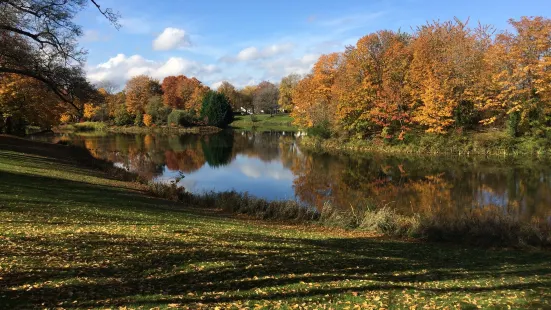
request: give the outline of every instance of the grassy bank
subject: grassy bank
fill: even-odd
[[[451,214],[444,212],[437,212],[409,215],[400,214],[393,209],[386,207],[377,208],[368,206],[356,206],[349,209],[336,208],[327,202],[321,213],[313,208],[308,208],[296,201],[269,201],[233,191],[217,193],[211,192],[200,195],[192,195],[175,186],[156,183],[151,183],[149,191],[159,197],[184,202],[189,205],[205,209],[213,208],[226,211],[232,214],[244,214],[258,219],[269,220],[279,220],[291,223],[314,224],[326,227],[334,227],[378,234],[395,238],[440,242],[490,247],[510,247],[523,248],[528,247],[551,248],[551,226],[545,222],[527,222],[515,215],[506,213],[503,209],[490,207],[474,209],[468,209]]]
[[[134,133],[138,134],[143,133],[194,133],[198,134],[209,133],[215,133],[221,131],[221,129],[216,127],[208,126],[184,127],[158,126],[153,127],[135,126],[117,126],[111,125],[101,122],[84,122],[82,123],[78,123],[61,126],[55,129],[56,132],[63,133],[90,132],[103,132],[126,133]]]
[[[326,140],[314,137],[306,137],[300,140],[301,145],[312,150],[335,152],[341,151],[348,152],[371,152],[413,154],[430,154],[435,155],[442,154],[465,155],[517,156],[529,155],[546,156],[551,155],[551,141],[545,138],[529,137],[512,138],[504,132],[498,131],[472,132],[461,134],[454,134],[438,135],[419,132],[410,134],[406,141],[386,142],[380,139],[370,140],[338,139],[332,138]]]
[[[217,208],[196,208],[191,202],[179,203],[146,195],[144,185],[123,180],[129,176],[93,159],[82,150],[66,146],[45,144],[0,136],[0,304],[7,308],[189,308],[279,308],[352,308],[356,305],[365,308],[508,308],[551,308],[551,252],[541,251],[491,250],[426,243],[396,241],[365,233],[325,228],[315,225],[290,225],[231,216]]]
[[[268,114],[263,114],[259,115],[241,115],[235,116],[234,122],[230,124],[231,127],[241,129],[260,131],[296,131],[299,129],[292,124],[293,119],[287,114],[278,114],[272,116]]]

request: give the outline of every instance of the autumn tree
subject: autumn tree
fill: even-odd
[[[240,101],[239,94],[235,87],[230,83],[226,81],[223,81],[221,85],[218,87],[217,91],[220,93],[224,94],[228,99],[233,109],[233,110],[237,110],[239,108],[238,106]]]
[[[291,74],[282,78],[279,87],[279,98],[278,103],[282,110],[287,111],[291,111],[294,106],[292,94],[297,85],[301,78],[299,74]]]
[[[406,77],[411,59],[411,53],[409,47],[410,37],[403,33],[395,33],[391,31],[380,31],[361,38],[355,46],[347,48],[342,65],[339,69],[335,83],[334,92],[339,101],[337,117],[342,127],[351,133],[363,137],[374,132],[381,132],[385,138],[390,138],[399,133],[402,134],[407,130],[410,119],[409,111],[410,101],[406,84]]]
[[[175,109],[182,108],[184,107],[184,103],[179,90],[180,85],[181,81],[185,76],[168,76],[163,79],[162,83],[163,97],[163,101],[165,105]]]
[[[263,111],[266,113],[274,113],[278,110],[278,106],[279,90],[277,86],[267,81],[264,81],[258,84],[253,94],[253,104],[256,112]]]
[[[83,109],[82,98],[78,98],[78,88],[84,79],[84,74],[82,69],[86,52],[77,46],[77,40],[82,34],[81,27],[74,22],[76,15],[91,3],[110,21],[118,27],[117,23],[119,15],[110,9],[101,9],[97,0],[69,0],[60,2],[55,0],[2,0],[0,4],[0,74],[11,73],[33,78],[45,84],[62,101],[67,103],[77,110],[78,114],[82,114]]]
[[[311,127],[317,124],[325,123],[334,124],[335,118],[336,105],[337,101],[334,95],[334,86],[337,75],[342,62],[342,54],[338,53],[334,53],[326,55],[322,55],[315,64],[312,73],[301,80],[297,85],[293,92],[293,100],[295,107],[291,114],[294,118],[297,125],[304,127]]]
[[[59,123],[61,115],[65,113],[66,107],[60,104],[60,99],[47,85],[35,79],[25,76],[14,74],[4,74],[0,76],[0,132],[13,133],[25,133],[25,126],[30,125],[36,125],[48,129]]]
[[[477,48],[477,37],[466,24],[456,19],[452,22],[434,22],[418,28],[412,45],[413,57],[409,74],[409,80],[412,98],[417,105],[413,120],[426,128],[427,132],[444,133],[452,126],[468,125],[476,120],[476,107],[483,105],[484,97],[476,93],[477,78],[481,76],[480,72],[483,68],[484,52]],[[459,123],[456,116],[459,111],[461,117],[465,117],[467,113],[473,115]]]
[[[253,96],[257,87],[256,85],[249,85],[240,90],[238,100],[239,98],[239,107],[242,108],[248,112],[254,114]]]
[[[212,90],[207,86],[202,85],[198,80],[196,80],[198,83],[193,91],[193,92],[190,98],[186,103],[186,109],[197,116],[200,113],[202,106],[203,101],[208,92]]]
[[[519,20],[510,20],[509,22],[514,29],[514,33],[506,32],[498,34],[487,58],[492,63],[494,71],[492,77],[498,89],[495,96],[488,104],[495,108],[505,107],[501,114],[506,114],[509,119],[510,134],[514,135],[526,133],[531,130],[536,134],[543,134],[543,128],[551,125],[551,19],[540,17],[524,17]]]
[[[163,93],[163,101],[165,105],[175,109],[185,109],[194,111],[197,113],[200,111],[203,97],[208,92],[209,88],[205,86],[196,78],[191,78],[182,75],[178,76],[169,76],[164,79],[161,86]]]
[[[160,87],[157,86],[158,82],[145,75],[141,75],[132,78],[127,82],[125,90],[127,110],[131,113],[135,114],[139,113],[143,113],[146,106],[148,102],[150,97],[154,96],[159,94]]]

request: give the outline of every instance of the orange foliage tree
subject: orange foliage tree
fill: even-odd
[[[403,33],[395,33],[391,31],[381,31],[361,38],[354,47],[349,47],[345,53],[345,60],[337,78],[336,89],[339,98],[338,119],[346,130],[356,135],[363,136],[375,131],[383,132],[387,138],[396,133],[402,133],[407,129],[410,122],[410,96],[405,81],[411,59],[411,51],[409,47],[410,37]]]
[[[298,83],[293,91],[293,101],[295,106],[291,114],[295,120],[295,124],[305,127],[310,127],[324,122],[333,123],[336,107],[336,103],[333,90],[336,76],[342,59],[342,54],[338,53],[333,53],[326,55],[322,55],[316,63],[311,74],[307,76]]]
[[[35,79],[21,75],[11,74],[4,74],[0,76],[0,114],[2,117],[0,124],[0,130],[6,126],[6,132],[11,133],[23,130],[25,125],[37,125],[45,128],[49,128],[59,123],[61,115],[67,111],[57,95],[53,92],[43,83]]]
[[[476,107],[483,105],[484,96],[476,92],[476,85],[483,69],[484,51],[478,48],[477,35],[465,24],[456,19],[454,22],[435,22],[418,28],[415,38],[412,44],[413,58],[409,74],[409,82],[411,86],[411,93],[417,106],[413,119],[419,124],[426,127],[427,132],[444,133],[452,126],[460,126],[469,124],[476,120]],[[462,119],[458,117],[457,113],[461,113]]]
[[[132,78],[127,82],[125,90],[126,96],[126,102],[127,110],[132,113],[143,113],[144,109],[148,102],[149,98],[153,95],[151,86],[152,80],[151,78],[145,75],[141,75]]]
[[[169,76],[164,79],[161,86],[163,91],[163,101],[165,105],[175,109],[184,109],[193,110],[197,112],[200,110],[202,100],[209,88],[205,86],[196,78],[189,78],[183,75],[177,76]]]
[[[294,105],[292,115],[297,125],[308,128],[327,120],[333,132],[358,138],[381,137],[388,139],[402,139],[408,130],[415,128],[434,133],[441,134],[456,130],[462,131],[485,125],[502,126],[507,122],[507,127],[513,135],[527,134],[545,136],[551,133],[551,20],[543,17],[524,17],[519,20],[509,20],[515,31],[496,34],[494,28],[480,24],[474,28],[457,19],[445,22],[432,22],[417,28],[411,35],[399,32],[381,31],[364,36],[353,46],[347,47],[345,52],[321,56],[310,73],[298,82],[289,100]]]
[[[541,17],[528,18],[524,17],[517,21],[510,19],[509,23],[513,26],[515,33],[505,32],[497,35],[495,42],[488,55],[488,61],[492,62],[493,73],[492,78],[498,90],[493,100],[488,103],[493,109],[501,110],[503,114],[509,115],[513,119],[517,118],[511,125],[514,134],[527,132],[532,128],[540,134],[542,125],[546,127],[551,126],[551,20]]]

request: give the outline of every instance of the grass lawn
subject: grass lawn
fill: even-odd
[[[292,124],[293,120],[288,114],[279,114],[271,116],[268,114],[261,114],[259,115],[254,115],[255,120],[254,122],[250,115],[239,115],[235,116],[235,120],[230,126],[234,128],[262,131],[298,131],[298,128]]]
[[[71,147],[38,143],[0,136],[0,308],[149,308],[153,307],[166,308],[333,308],[352,309],[356,305],[363,308],[464,308],[551,308],[551,253],[546,251],[489,250],[437,244],[395,241],[354,232],[256,221],[223,214],[215,210],[202,210],[145,195],[135,183],[120,181],[97,167],[89,157]]]

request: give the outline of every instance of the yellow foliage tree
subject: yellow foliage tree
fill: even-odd
[[[477,37],[465,23],[456,20],[452,22],[435,22],[418,28],[412,43],[413,57],[409,74],[409,81],[413,100],[419,103],[412,120],[426,127],[427,132],[443,133],[456,123],[455,112],[460,110],[466,116],[473,113],[473,107],[481,106],[483,98],[476,95],[476,85],[483,69],[484,51],[477,48]]]
[[[295,124],[304,127],[311,127],[317,124],[324,122],[334,123],[335,117],[336,103],[333,89],[338,70],[342,60],[342,54],[338,53],[334,53],[326,55],[322,55],[314,65],[313,72],[298,83],[293,91],[292,101],[294,102],[295,106],[291,114],[294,118]]]
[[[551,19],[540,17],[529,18],[524,17],[517,21],[513,20],[508,21],[515,28],[515,33],[504,32],[496,36],[496,41],[487,56],[488,61],[492,63],[493,71],[492,79],[498,90],[486,107],[503,111],[506,115],[518,114],[519,118],[516,131],[525,132],[532,126],[545,122],[545,117],[551,115]]]
[[[84,111],[83,115],[85,119],[92,120],[96,117],[100,109],[100,107],[98,106],[96,106],[90,103],[86,103],[85,105],[84,103]]]
[[[153,120],[152,116],[148,114],[144,114],[143,117],[143,122],[145,126],[150,127],[151,127],[152,124],[153,126]]]

